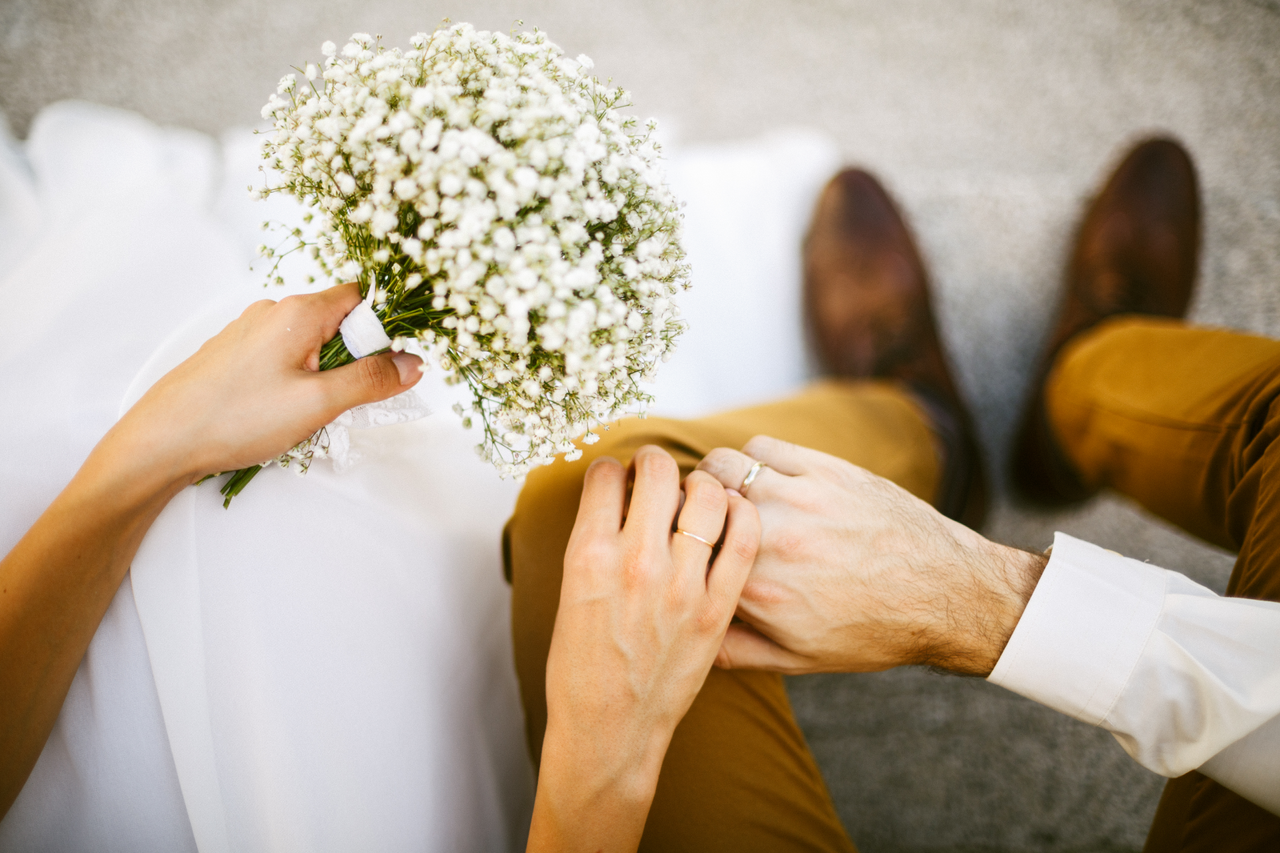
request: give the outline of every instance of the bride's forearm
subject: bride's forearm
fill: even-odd
[[[647,737],[627,738],[616,730],[590,726],[564,732],[549,726],[544,742],[528,849],[532,853],[589,853],[633,851],[637,848],[653,798],[669,735],[661,730]]]
[[[139,456],[127,437],[114,430],[92,453],[80,471],[0,564],[0,818],[9,810],[39,756],[57,718],[76,671],[148,528],[165,505],[191,479],[174,466],[165,466]]]

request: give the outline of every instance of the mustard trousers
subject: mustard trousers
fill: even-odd
[[[1280,403],[1280,342],[1133,316],[1110,321],[1083,335],[1060,355],[1047,382],[1050,422],[1068,456],[1088,483],[1118,489],[1156,513],[1207,540],[1241,552],[1227,594],[1280,600],[1280,441]],[[531,473],[504,533],[504,556],[513,591],[512,629],[529,748],[536,766],[546,725],[545,667],[559,596],[563,556],[577,511],[586,465],[603,454],[626,461],[643,444],[658,444],[673,454],[686,474],[715,446],[741,447],[752,435],[765,434],[836,455],[894,481],[917,496],[932,500],[941,478],[938,444],[923,408],[895,383],[826,381],[783,401],[686,422],[655,418],[622,420],[575,463],[560,463]],[[781,676],[768,673],[714,670],[672,739],[640,847],[644,851],[853,851],[815,762],[795,721]],[[1148,842],[1147,852],[1280,850],[1280,820],[1195,772],[1167,784]]]

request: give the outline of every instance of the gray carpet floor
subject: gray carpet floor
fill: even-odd
[[[835,135],[848,161],[875,170],[903,202],[934,273],[944,337],[975,409],[993,478],[1003,480],[1008,439],[1057,298],[1062,262],[1083,203],[1130,143],[1151,133],[1173,133],[1191,148],[1201,171],[1207,221],[1195,320],[1280,336],[1280,2],[1272,0],[1097,0],[1013,2],[774,0],[507,2],[252,0],[1,0],[0,5],[0,107],[20,136],[41,106],[69,96],[133,109],[159,122],[213,132],[250,123],[289,62],[316,57],[320,42],[359,30],[385,34],[395,44],[447,17],[505,31],[518,19],[546,30],[572,54],[589,53],[600,72],[632,88],[638,113],[661,115],[683,141],[741,138],[782,125],[810,125]],[[866,851],[1115,851],[1140,849],[1163,781],[1130,762],[1111,738],[978,681],[901,670],[887,674],[798,678],[790,682],[794,702],[852,837]],[[1071,512],[1036,513],[1010,502],[1001,488],[986,534],[1013,544],[1043,549],[1056,528],[1188,574],[1217,589],[1224,588],[1232,557],[1196,542],[1120,499],[1105,496]]]

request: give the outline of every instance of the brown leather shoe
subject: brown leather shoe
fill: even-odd
[[[1058,353],[1072,338],[1110,316],[1129,313],[1174,317],[1184,317],[1192,295],[1200,244],[1200,207],[1196,171],[1189,155],[1177,141],[1159,137],[1141,143],[1129,152],[1089,207],[1080,226],[1067,272],[1066,288],[1058,319],[1038,371],[1015,443],[1011,472],[1016,491],[1031,501],[1047,505],[1062,505],[1084,500],[1098,489],[1081,481],[1052,434],[1045,409],[1044,384]]]
[[[980,525],[986,513],[986,490],[981,456],[968,412],[958,393],[937,333],[923,262],[903,218],[880,183],[864,170],[846,169],[835,176],[821,193],[804,247],[805,312],[810,331],[825,370],[836,377],[896,379],[906,384],[929,413],[944,450],[944,470],[935,504],[945,514],[974,528]]]

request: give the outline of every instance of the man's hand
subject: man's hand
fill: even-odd
[[[985,676],[992,670],[1019,619],[1048,559],[992,543],[886,480],[832,456],[767,437],[755,437],[740,451],[717,448],[699,466],[728,488],[738,488],[756,460],[766,463],[748,490],[748,498],[759,510],[763,532],[760,550],[737,611],[745,624],[734,623],[727,635],[716,665],[796,673],[824,671],[878,671],[906,664],[932,665],[960,673]]]
[[[639,840],[665,752],[675,728],[701,688],[721,646],[759,543],[759,520],[751,504],[703,472],[693,472],[683,483],[683,506],[677,463],[660,448],[641,447],[634,459],[634,490],[627,505],[627,473],[615,459],[601,458],[588,469],[577,518],[566,553],[561,594],[547,666],[548,721],[529,849],[634,850]],[[674,532],[677,527],[707,541]],[[714,557],[711,544],[724,538]]]

